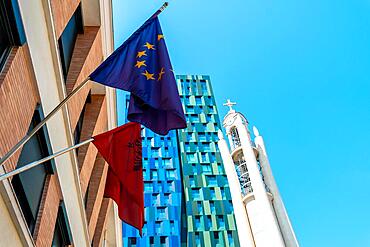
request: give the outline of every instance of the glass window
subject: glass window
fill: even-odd
[[[49,161],[43,165],[39,165],[29,170],[14,176],[12,180],[12,184],[21,207],[25,218],[31,232],[32,234],[35,226],[44,187],[47,175],[47,172],[51,172],[51,162]],[[43,127],[43,129],[39,131],[24,145],[18,160],[17,169],[33,161],[35,161],[47,156],[52,152],[48,140],[46,127]],[[29,130],[33,129],[41,120],[41,110],[36,110],[33,117]],[[38,109],[42,109],[39,106]]]
[[[208,185],[211,186],[217,186],[217,183],[216,176],[208,176]]]
[[[196,246],[198,246],[196,247],[201,246],[200,235],[199,236],[200,233],[199,232],[195,232],[195,238]]]
[[[74,140],[75,144],[78,144],[80,141],[82,128],[83,124],[84,114],[86,110],[86,108],[88,103],[91,103],[91,93],[90,91],[85,101],[84,107],[83,108],[80,114],[79,120],[78,121],[76,125],[76,127],[74,133]],[[78,153],[78,149],[76,149],[77,154]]]
[[[229,241],[229,245],[233,245],[234,244],[234,240],[232,236],[232,232],[231,231],[227,231],[228,241]]]
[[[201,87],[202,93],[203,95],[207,95],[208,92],[206,82],[201,81]]]
[[[198,188],[194,189],[192,189],[192,195],[194,200],[200,200],[201,199],[200,196],[200,189]]]
[[[72,239],[70,230],[68,222],[66,215],[64,203],[60,203],[62,204],[59,207],[58,214],[55,227],[54,230],[54,234],[52,243],[52,247],[61,247],[68,246],[72,244]]]
[[[81,12],[81,7],[79,6],[67,24],[65,28],[58,41],[61,60],[64,77],[66,80],[71,61],[74,48],[78,33],[82,33],[83,29],[82,19]]]
[[[190,175],[189,177],[189,181],[190,187],[195,187],[195,183],[194,176]]]
[[[158,178],[158,174],[157,170],[152,169],[151,172],[151,178],[153,179],[157,179]]]
[[[241,144],[238,132],[236,128],[235,127],[231,129],[230,132],[232,140],[233,148],[236,148],[240,146]]]
[[[172,180],[172,179],[176,179],[175,170],[171,170],[173,169],[169,170],[166,170],[166,175],[167,179]]]
[[[0,18],[0,57],[0,71],[4,62],[5,62],[11,43],[7,34],[8,34],[5,22]]]
[[[153,192],[153,186],[152,182],[144,182],[144,191],[147,192]]]
[[[198,229],[200,228],[200,216],[195,216],[195,228]]]
[[[211,212],[211,214],[215,214],[216,212],[215,208],[215,204],[214,201],[210,201],[209,203]]]
[[[199,201],[197,203],[197,208],[199,213],[202,214],[203,212],[203,208],[202,203],[203,202]]]
[[[158,207],[157,210],[158,218],[162,219],[165,218],[166,218],[166,208],[164,207]]]
[[[218,215],[217,218],[220,230],[221,229],[225,229],[225,223],[224,219],[222,215]]]
[[[23,45],[26,41],[21,17],[18,4],[18,1],[4,0],[6,1],[0,1],[0,72],[5,62],[12,46],[19,46]]]
[[[195,163],[196,161],[195,153],[188,153],[187,156],[187,161],[191,163]]]
[[[204,173],[211,173],[212,171],[211,165],[209,164],[202,164],[201,166],[203,174]]]

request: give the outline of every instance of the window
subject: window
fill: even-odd
[[[158,213],[157,218],[163,219],[166,218],[166,207],[158,207],[157,210],[157,215]]]
[[[156,221],[155,224],[155,232],[158,234],[162,233],[161,232],[162,227],[160,226],[162,226],[162,222],[160,221]]]
[[[144,182],[144,191],[147,192],[153,192],[153,184],[150,182]]]
[[[4,0],[0,2],[0,61],[0,72],[5,62],[12,46],[19,46],[23,45],[26,41],[22,22],[21,17],[19,10],[18,1]]]
[[[233,146],[233,148],[236,148],[240,146],[241,144],[238,132],[236,128],[235,127],[231,129],[230,132],[232,140]]]
[[[232,234],[232,232],[231,231],[227,231],[227,238],[228,236],[229,245],[233,245],[234,244],[234,240]]]
[[[197,209],[199,214],[202,214],[203,210],[202,202],[201,201],[197,201]]]
[[[176,179],[175,170],[171,170],[173,169],[169,170],[166,170],[166,176],[168,180],[171,180]]]
[[[74,135],[74,143],[77,144],[80,142],[82,127],[83,123],[84,115],[87,105],[87,103],[91,103],[91,93],[90,91],[87,97],[83,108],[80,114],[80,116],[75,128]],[[77,155],[78,153],[78,149],[76,149]]]
[[[225,229],[225,223],[224,219],[222,215],[218,215],[217,218],[220,230],[221,229]]]
[[[195,238],[196,246],[198,246],[196,247],[201,246],[200,238],[199,234],[201,234],[199,232],[195,232]]]
[[[216,213],[215,206],[215,202],[214,201],[210,201],[209,203],[211,212],[211,214],[215,214]]]
[[[39,165],[29,170],[14,176],[12,180],[12,184],[18,200],[31,233],[33,233],[35,226],[44,187],[47,175],[53,172],[52,167],[53,161],[48,161],[43,165]],[[33,161],[38,160],[51,154],[52,152],[48,139],[46,126],[45,126],[35,134],[23,147],[18,161],[17,168],[19,168]],[[32,119],[29,130],[31,130],[41,121],[42,115],[40,106],[38,106]]]
[[[196,161],[195,153],[188,153],[187,156],[187,161],[190,163],[195,163]]]
[[[207,86],[205,80],[204,83],[201,79],[201,87],[202,93],[203,95],[207,95],[208,93]]]
[[[212,170],[211,165],[207,164],[202,164],[201,166],[203,174],[204,173],[212,173]]]
[[[135,245],[136,245],[137,240],[136,237],[129,237],[130,246]]]
[[[189,183],[190,187],[195,187],[195,183],[194,176],[190,175],[189,178]]]
[[[196,189],[192,189],[192,196],[194,200],[200,200],[201,199],[200,196],[200,189],[198,188],[194,188]]]
[[[206,230],[211,230],[212,226],[212,219],[211,215],[207,215],[206,225],[207,223],[206,228]]]
[[[198,134],[198,138],[200,142],[203,142],[207,141],[206,134],[203,132],[199,132]]]
[[[195,216],[195,227],[196,229],[200,229],[200,216]]]
[[[197,106],[198,105],[202,105],[202,98],[200,97],[196,97],[195,99],[196,101]]]
[[[217,183],[216,176],[208,176],[208,186],[217,186]]]
[[[156,180],[157,178],[158,180],[158,174],[157,170],[150,169],[152,170],[150,170],[151,172],[151,178]]]
[[[160,243],[162,244],[166,244],[166,241],[167,237],[163,236],[161,236],[160,239]]]
[[[81,7],[79,6],[69,21],[58,41],[59,45],[59,49],[64,78],[66,79],[71,61],[74,48],[78,33],[82,33],[83,31],[82,16],[81,11]]]
[[[54,234],[52,243],[52,247],[58,247],[67,246],[72,244],[72,239],[70,230],[66,214],[64,203],[62,202],[59,207],[58,214],[54,231]]]

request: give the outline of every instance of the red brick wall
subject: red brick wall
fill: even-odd
[[[98,220],[99,214],[101,207],[103,199],[105,185],[108,168],[108,165],[102,157],[99,154],[96,159],[95,163],[89,184],[87,201],[86,214],[88,222],[90,236],[94,235],[95,230]]]
[[[91,95],[91,103],[86,106],[83,124],[81,134],[81,140],[84,140],[90,138],[95,135],[99,134],[107,130],[107,118],[106,101],[104,95]],[[91,142],[89,145],[86,145],[80,148],[78,154],[78,160],[80,172],[81,189],[83,196],[85,195],[92,171],[94,166],[94,162],[97,154],[97,150]]]
[[[32,67],[29,53],[27,45],[23,45],[25,46],[13,48],[4,68],[4,69],[0,75],[0,112],[1,119],[0,124],[0,156],[2,156],[8,151],[22,138],[26,135],[37,104],[40,100],[36,83]],[[17,163],[21,149],[6,162],[6,170],[9,171],[14,169]]]
[[[93,236],[93,242],[92,246],[99,246],[104,236],[105,228],[106,230],[106,225],[107,221],[106,220],[108,212],[113,203],[111,199],[104,198],[103,200],[99,214],[98,221],[96,227],[95,232]]]
[[[46,180],[46,181],[41,202],[40,209],[37,220],[35,232],[34,230],[34,236],[33,236],[35,240],[36,246],[42,246],[49,247],[52,243],[57,216],[59,205],[62,198],[62,194],[59,187],[57,176],[53,175],[49,175]]]
[[[0,114],[3,118],[0,122],[0,156],[2,156],[22,138],[27,132],[36,106],[40,101],[38,90],[27,45],[21,47],[13,48],[5,67],[0,76]],[[103,198],[103,194],[107,170],[107,166],[101,157],[97,159],[97,149],[91,144],[80,148],[78,157],[82,191],[84,196],[90,180],[89,197],[89,204],[87,212],[89,232],[95,243],[101,238],[106,219],[107,211],[111,201]],[[66,83],[68,93],[85,79],[102,61],[102,47],[100,27],[85,27],[85,33],[78,35]],[[60,201],[62,196],[57,175],[49,175],[46,180],[33,237],[37,246],[51,246]],[[87,106],[85,113],[82,129],[81,140],[89,138],[93,135],[103,132],[107,129],[107,103],[104,95],[92,95],[92,103]],[[53,15],[57,36],[59,37],[68,21],[78,5],[79,0],[51,0]],[[70,117],[72,129],[74,130],[80,115],[91,85],[86,85],[78,94],[74,96],[68,104],[68,110]],[[9,160],[6,167],[7,171],[11,170],[16,166],[20,151]]]
[[[50,0],[51,6],[54,24],[56,35],[59,39],[68,22],[78,6],[80,2],[80,0]]]
[[[101,63],[103,55],[102,54],[102,47],[101,36],[99,27],[85,27],[85,30],[84,34],[79,34],[77,39],[72,57],[71,63],[67,77],[66,86],[67,84],[67,93],[71,92],[75,88]],[[88,93],[91,88],[90,84],[86,85],[74,96],[71,99],[68,103],[68,107],[72,129],[74,130],[85,102]]]

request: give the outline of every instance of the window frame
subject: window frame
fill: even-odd
[[[12,185],[21,208],[23,214],[28,226],[31,233],[35,230],[35,227],[37,223],[37,216],[34,218],[30,204],[26,194],[25,188],[22,182],[20,174],[16,174],[12,179]],[[41,156],[45,157],[53,154],[48,134],[47,127],[43,125],[42,129],[37,132],[33,138],[37,138],[38,143],[40,147]],[[42,195],[48,175],[55,174],[55,160],[51,160],[46,162],[42,165],[45,172],[45,176],[42,181],[43,187],[40,193],[40,198],[37,207],[37,212],[39,212],[42,200]],[[40,122],[44,117],[41,105],[37,105],[32,118],[29,129],[30,130]],[[22,167],[27,164],[19,164],[19,159],[16,168]]]
[[[0,2],[0,25],[3,25],[3,29],[5,30],[5,35],[8,42],[7,46],[4,50],[0,55],[0,72],[1,72],[9,56],[12,46],[22,46],[26,41],[26,39],[22,20],[19,9],[18,2],[13,0],[4,0]]]

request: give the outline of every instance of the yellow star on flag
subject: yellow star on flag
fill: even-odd
[[[142,50],[144,51],[140,51],[137,53],[137,57],[140,58],[143,56],[147,56],[146,51],[147,50]]]
[[[144,46],[145,47],[150,50],[150,49],[155,50],[154,45],[151,44],[147,42],[146,43]]]
[[[160,73],[158,75],[158,80],[159,82],[162,78],[162,76],[165,72],[164,73],[164,69],[162,66]]]
[[[154,75],[155,74],[150,74],[146,69],[144,73],[140,73],[145,76],[147,80],[155,80]]]
[[[143,66],[146,66],[145,62],[147,61],[145,60],[141,61],[137,61],[136,65],[134,66],[138,68],[139,68]]]
[[[158,40],[159,41],[164,38],[164,35],[162,34],[158,34],[157,38]]]

